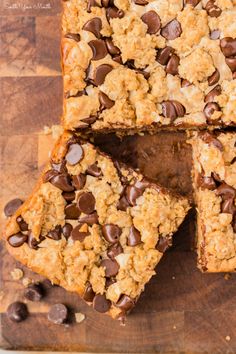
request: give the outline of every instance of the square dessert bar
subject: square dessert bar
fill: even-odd
[[[67,130],[86,129],[93,131],[125,131],[136,132],[142,130],[154,131],[161,128],[177,129],[213,126],[217,127],[236,126],[236,4],[234,0],[102,0],[64,0],[62,49],[63,61],[64,91],[65,97],[63,123]]]
[[[102,153],[92,145],[68,133],[64,133],[54,149],[51,160],[31,196],[8,221],[5,237],[8,250],[13,256],[34,271],[41,274],[70,291],[76,292],[98,312],[107,313],[114,318],[122,316],[133,308],[145,285],[155,273],[155,268],[167,248],[171,245],[173,233],[177,230],[189,209],[188,201],[180,196],[175,196],[157,184],[144,178],[141,174],[114,161],[108,156]]]
[[[190,140],[193,150],[193,182],[198,215],[197,218],[197,240],[198,262],[202,271],[211,272],[228,272],[236,270],[236,133],[221,133],[214,135],[206,132],[197,134]]]

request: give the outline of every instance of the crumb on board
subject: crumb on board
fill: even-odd
[[[228,335],[225,337],[226,341],[230,341],[231,339],[229,335]]]
[[[82,313],[75,313],[75,315],[76,323],[80,323],[84,321],[85,317],[86,316]]]
[[[226,273],[225,275],[224,273],[224,278],[225,280],[229,280],[231,278],[231,274],[230,273]]]
[[[32,285],[33,280],[32,282],[32,279],[25,277],[24,279],[23,277],[22,283],[24,287],[28,287],[31,283]]]
[[[57,139],[62,135],[63,131],[63,130],[62,126],[58,125],[52,125],[51,127],[47,126],[44,126],[44,134],[47,135],[52,135],[53,140],[54,139]]]
[[[10,273],[13,280],[17,281],[22,279],[23,278],[24,274],[22,270],[23,269],[18,268],[14,268]]]

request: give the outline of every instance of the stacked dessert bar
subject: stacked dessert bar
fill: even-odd
[[[62,39],[62,61],[64,85],[64,98],[62,124],[65,131],[55,146],[48,164],[31,196],[8,221],[5,237],[8,250],[15,257],[30,268],[70,291],[75,291],[96,310],[116,318],[123,316],[133,308],[146,284],[155,273],[155,268],[165,251],[172,244],[172,235],[178,228],[189,210],[188,200],[160,186],[157,181],[152,181],[100,151],[88,141],[82,139],[81,134],[106,133],[129,134],[143,131],[156,132],[161,129],[204,129],[204,132],[195,132],[190,141],[193,147],[193,183],[198,211],[198,231],[197,244],[200,268],[204,271],[233,271],[236,257],[236,157],[236,136],[234,132],[224,133],[208,132],[214,128],[234,127],[236,122],[236,3],[231,0],[90,0],[63,0]]]

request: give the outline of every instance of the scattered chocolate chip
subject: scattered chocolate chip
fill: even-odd
[[[52,178],[59,175],[59,173],[55,170],[48,170],[43,176],[43,182],[45,183],[50,182]]]
[[[126,312],[130,311],[135,305],[135,301],[128,296],[124,294],[122,295],[121,295],[118,301],[115,305],[117,307],[121,309]]]
[[[207,144],[212,144],[221,151],[225,150],[224,149],[224,148],[221,142],[214,136],[208,132],[203,132],[205,133],[200,134],[201,139]]]
[[[225,183],[223,183],[217,188],[216,193],[217,196],[221,196],[223,200],[231,199],[232,198],[234,199],[236,196],[236,189],[232,187]]]
[[[85,214],[90,214],[94,212],[95,208],[95,199],[92,193],[90,192],[84,192],[78,197],[77,206],[80,211]]]
[[[212,190],[216,189],[216,185],[215,181],[213,177],[202,176],[200,173],[198,176],[197,182],[198,186],[204,189]]]
[[[111,301],[106,299],[105,295],[104,294],[102,295],[98,294],[94,297],[93,302],[93,308],[97,311],[101,313],[105,313],[105,312],[109,311],[109,310],[111,306]]]
[[[191,84],[188,80],[184,79],[181,81],[181,86],[182,88],[185,87],[191,86]]]
[[[205,96],[205,100],[204,101],[208,103],[209,102],[213,102],[215,98],[215,96],[217,96],[221,94],[222,90],[220,85],[215,86],[211,91],[207,92],[209,93]]]
[[[78,174],[80,175],[73,176],[72,181],[72,185],[78,190],[80,190],[85,186],[86,182],[86,175],[82,173]]]
[[[127,245],[133,247],[139,245],[137,244],[141,244],[141,233],[133,226],[131,226],[127,241]]]
[[[171,245],[172,247],[172,237],[166,236],[160,236],[158,242],[156,246],[156,248],[159,252],[164,253]]]
[[[67,205],[65,208],[65,218],[68,219],[74,220],[78,219],[78,218],[80,215],[80,211],[75,203],[74,203]]]
[[[126,208],[130,206],[130,205],[126,197],[123,195],[118,202],[117,206],[117,210],[125,211],[128,209]]]
[[[215,113],[213,112],[220,111],[220,108],[218,104],[214,102],[209,102],[209,104],[208,102],[204,108],[204,112],[205,116],[207,119],[211,119],[211,116]]]
[[[220,31],[218,30],[214,30],[210,32],[210,39],[215,40],[219,39],[220,37]]]
[[[39,301],[43,298],[44,294],[42,286],[39,284],[30,284],[25,290],[24,295],[27,300],[35,302]]]
[[[123,249],[120,243],[118,243],[120,242],[116,243],[110,246],[107,251],[107,256],[112,259],[113,259],[120,254],[123,253]]]
[[[13,247],[18,247],[22,246],[26,241],[27,243],[28,237],[28,236],[20,232],[19,233],[12,235],[8,238],[8,243]]]
[[[98,223],[98,216],[97,212],[93,212],[93,213],[88,215],[80,216],[78,220],[81,223],[85,223],[89,225],[99,224]]]
[[[110,38],[106,38],[105,41],[108,51],[110,55],[115,56],[120,55],[120,53],[121,53],[119,48],[116,46],[114,44]]]
[[[107,259],[103,259],[100,265],[105,268],[105,276],[108,277],[112,277],[117,275],[119,271],[119,265],[116,260]]]
[[[232,72],[235,72],[236,70],[236,58],[226,58],[225,61],[227,65],[228,65]]]
[[[67,33],[65,36],[65,38],[71,39],[77,42],[81,41],[80,40],[80,35],[75,33]]]
[[[119,64],[123,64],[122,57],[119,55],[113,57],[113,61],[114,61]]]
[[[221,15],[222,11],[215,3],[215,0],[210,0],[206,3],[205,7],[205,11],[206,10],[208,15],[211,17],[219,17]]]
[[[168,40],[173,40],[177,38],[181,35],[182,31],[181,25],[178,21],[178,20],[175,19],[171,21],[168,24],[163,27],[161,31],[161,35]]]
[[[172,47],[168,46],[164,48],[159,50],[157,54],[156,60],[162,65],[166,65],[171,56],[172,53],[173,55],[174,49]]]
[[[102,22],[100,18],[96,17],[87,21],[84,25],[82,29],[86,31],[88,31],[92,33],[98,38],[102,37],[101,36],[100,32],[102,28]]]
[[[106,75],[112,71],[113,69],[114,68],[110,65],[106,64],[101,64],[103,65],[98,66],[95,72],[95,76],[93,81],[94,81],[95,86],[99,86],[103,84],[105,80]]]
[[[100,167],[98,167],[97,163],[95,163],[91,165],[87,168],[86,172],[87,174],[95,177],[99,177],[102,176],[102,172]]]
[[[208,78],[208,85],[210,86],[214,85],[218,82],[220,78],[220,74],[217,68],[214,73],[209,77]]]
[[[180,102],[173,100],[172,103],[174,105],[177,116],[178,117],[183,117],[185,114],[185,109],[184,107]]]
[[[58,225],[55,227],[56,228],[48,232],[47,237],[57,241],[61,239],[62,227],[59,225]]]
[[[22,216],[18,216],[16,219],[16,223],[17,222],[19,226],[21,231],[28,231],[28,225],[24,220]]]
[[[71,235],[71,236],[74,241],[78,241],[83,242],[86,237],[90,235],[90,233],[86,224],[79,224],[72,230]],[[85,227],[85,232],[84,230]]]
[[[229,198],[231,199],[227,199],[222,202],[221,207],[221,211],[222,213],[226,213],[234,215],[236,212],[236,207],[234,203],[234,198]]]
[[[151,10],[151,11],[146,12],[141,18],[143,22],[147,25],[147,33],[151,34],[155,34],[160,30],[161,26],[161,21],[159,16],[155,11]]]
[[[72,192],[63,192],[62,195],[64,199],[68,202],[70,202],[74,201],[75,197],[76,196],[74,191]]]
[[[185,0],[185,5],[193,5],[191,6],[195,7],[199,4],[200,0]]]
[[[222,51],[224,55],[224,56],[229,57],[236,55],[236,39],[234,39],[230,37],[226,37],[220,40],[220,46]]]
[[[135,206],[136,204],[137,199],[143,194],[142,190],[139,189],[134,186],[127,186],[125,192],[125,196],[128,202],[131,206]]]
[[[73,166],[75,165],[82,160],[84,156],[84,152],[82,146],[78,144],[71,144],[69,147],[69,149],[65,157],[66,161],[71,165]]]
[[[10,201],[5,205],[4,210],[5,215],[8,217],[12,216],[19,208],[23,203],[23,201],[21,199],[17,198],[15,199],[14,199]]]
[[[64,174],[60,174],[53,177],[50,181],[50,183],[54,185],[56,187],[65,192],[70,192],[74,191],[74,187],[71,185],[71,181],[70,180],[69,175]]]
[[[95,294],[93,290],[92,285],[88,282],[86,285],[86,287],[83,295],[83,299],[87,302],[92,302],[95,296]]]
[[[115,102],[110,99],[106,94],[100,91],[99,94],[100,108],[100,109],[104,110],[102,109],[109,109],[113,107],[115,103]]]
[[[118,242],[119,240],[120,234],[121,236],[122,231],[120,227],[114,224],[106,224],[102,226],[102,232],[103,236],[107,242],[111,243],[113,244]]]
[[[68,318],[68,311],[67,307],[63,304],[56,304],[51,307],[49,312],[48,315],[48,320],[53,323],[56,324],[60,325],[66,322]]]
[[[169,118],[173,121],[178,117],[183,117],[185,114],[185,109],[183,105],[179,102],[174,100],[172,101],[166,101],[162,102],[162,113],[164,117]]]
[[[118,8],[114,6],[112,7],[107,8],[106,13],[106,15],[109,22],[110,19],[117,18],[123,18],[124,16],[124,11],[120,9],[118,9]]]
[[[177,55],[173,54],[170,58],[166,66],[166,72],[167,74],[176,75],[178,74],[178,68],[180,60],[180,59]]]
[[[17,323],[25,320],[28,316],[28,311],[27,306],[23,303],[18,301],[9,305],[7,309],[7,315],[10,320]]]
[[[101,40],[93,40],[88,43],[88,44],[92,50],[93,54],[92,60],[99,60],[105,58],[108,53],[106,45],[104,40],[99,39]]]
[[[67,223],[65,223],[65,224],[62,228],[62,232],[65,238],[68,239],[71,235],[72,229],[73,231],[73,226],[71,224]]]

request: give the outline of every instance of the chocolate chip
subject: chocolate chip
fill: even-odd
[[[119,270],[119,265],[116,260],[107,259],[103,259],[100,265],[105,268],[105,276],[108,277],[116,276],[118,274]]]
[[[212,190],[216,189],[216,185],[215,181],[213,177],[202,176],[200,173],[198,176],[197,182],[198,186],[204,189]]]
[[[90,192],[85,192],[81,194],[78,199],[77,204],[78,209],[85,214],[90,214],[94,212],[95,208],[95,199],[92,193]]]
[[[24,233],[19,232],[19,233],[12,235],[8,238],[8,243],[13,247],[18,247],[22,246],[26,241],[27,243],[28,236],[23,234]]]
[[[220,31],[218,30],[214,30],[210,32],[210,39],[215,40],[219,39],[220,37]]]
[[[219,183],[220,183],[224,182],[222,180],[217,173],[213,172],[212,171],[212,176],[215,181]],[[222,152],[223,151],[223,147],[221,143]]]
[[[108,97],[105,93],[101,92],[99,92],[99,96],[100,106],[101,104],[100,109],[104,110],[102,109],[109,109],[113,107],[115,103],[115,102]]]
[[[103,84],[108,73],[110,73],[113,69],[114,68],[110,65],[106,64],[101,64],[103,65],[98,66],[95,72],[95,76],[93,81],[94,81],[95,86],[99,86]]]
[[[226,37],[220,40],[220,46],[222,51],[224,55],[224,56],[229,57],[236,55],[236,39],[234,39],[230,37]]]
[[[109,1],[111,0],[101,0],[101,2],[102,6],[106,8],[110,6],[111,5],[111,1],[113,0]]]
[[[63,192],[62,195],[64,199],[68,202],[72,202],[75,198],[75,196],[76,196],[74,191],[72,192]]]
[[[38,239],[37,240],[31,230],[29,230],[28,235],[28,246],[32,249],[37,250],[38,248],[38,246],[44,238],[42,236]]]
[[[134,186],[127,186],[126,190],[125,191],[125,196],[128,202],[131,206],[135,206],[136,204],[137,199],[144,193],[139,189]]]
[[[135,301],[128,296],[124,294],[122,295],[121,295],[118,301],[115,305],[117,307],[121,309],[126,312],[130,311],[135,305]]]
[[[135,187],[141,191],[144,192],[146,188],[150,187],[150,183],[147,179],[143,178],[142,180],[136,180],[134,184],[134,188]]]
[[[208,132],[203,132],[205,133],[200,134],[201,139],[206,143],[208,144],[212,144],[221,151],[225,150],[224,149],[223,145],[222,144],[217,138]]]
[[[182,89],[183,87],[187,87],[192,85],[188,80],[184,79],[181,81],[181,85]]]
[[[119,64],[123,64],[122,59],[123,58],[119,55],[116,55],[118,56],[113,57],[113,61],[114,61]]]
[[[185,114],[185,109],[184,107],[180,102],[173,100],[172,103],[174,105],[177,116],[178,117],[183,117]]]
[[[116,243],[110,246],[107,251],[107,256],[112,259],[113,259],[120,254],[123,253],[123,249],[120,243],[118,243],[120,242]]]
[[[215,113],[213,112],[220,111],[220,108],[218,104],[214,102],[209,102],[209,104],[208,102],[204,108],[204,112],[205,116],[207,119],[211,119],[211,116]]]
[[[53,323],[56,324],[60,325],[66,322],[68,318],[68,311],[67,307],[63,304],[56,304],[51,307],[49,312],[48,315],[48,320]]]
[[[162,65],[166,65],[168,61],[169,60],[171,55],[174,51],[174,49],[172,47],[168,46],[164,48],[159,50],[157,54],[156,60]]]
[[[148,4],[148,1],[146,0],[134,0],[134,3],[137,5],[144,6]]]
[[[17,198],[15,199],[14,199],[10,201],[5,205],[4,210],[5,215],[8,217],[12,216],[19,208],[23,203],[23,201],[21,199]]]
[[[28,311],[27,306],[23,303],[18,301],[9,305],[7,309],[7,315],[10,320],[17,323],[25,320],[28,316]]]
[[[206,10],[208,15],[211,17],[219,17],[221,15],[222,11],[215,3],[215,0],[210,0],[206,3],[205,7],[205,11]]]
[[[87,174],[95,177],[99,177],[102,176],[102,172],[100,167],[97,166],[97,163],[95,163],[91,165],[87,168],[86,172]]]
[[[208,78],[208,85],[210,86],[214,85],[218,82],[220,78],[220,74],[217,68],[214,73],[209,77]]]
[[[78,219],[78,218],[80,215],[80,211],[75,203],[74,203],[67,205],[65,208],[65,218],[68,219],[74,220]]]
[[[228,65],[232,72],[235,72],[236,70],[236,58],[226,58],[225,61],[227,65]]]
[[[80,216],[78,220],[81,223],[85,223],[89,225],[99,224],[98,223],[98,216],[97,212],[93,212],[93,213],[88,215]]]
[[[203,101],[208,102],[213,102],[215,98],[215,96],[217,96],[221,94],[222,90],[220,85],[215,86],[211,91],[207,92],[209,93],[205,96],[205,100]]]
[[[166,72],[167,74],[176,75],[178,74],[178,68],[180,60],[180,59],[177,55],[173,54],[170,58],[167,64],[166,68]]]
[[[19,226],[21,231],[28,231],[28,225],[24,220],[22,216],[18,216],[16,219],[16,223],[17,222]]]
[[[87,21],[84,25],[82,29],[86,31],[88,31],[92,33],[98,38],[102,37],[101,36],[100,32],[102,28],[102,22],[100,18],[96,17]]]
[[[193,5],[191,6],[195,7],[199,4],[200,0],[185,0],[185,5]]]
[[[43,298],[44,294],[42,286],[39,284],[30,284],[25,290],[24,295],[27,300],[35,302],[39,301]]]
[[[66,154],[65,158],[68,163],[73,166],[75,165],[82,160],[84,156],[84,152],[82,146],[78,144],[71,144],[69,147],[68,153]]]
[[[87,282],[85,290],[83,295],[83,299],[87,302],[92,302],[95,296],[95,294],[93,290],[92,285],[88,282]]]
[[[114,7],[110,7],[106,9],[106,15],[109,22],[110,19],[117,18],[123,18],[124,16],[124,11],[120,9],[116,8],[118,7],[112,6]]]
[[[173,40],[177,38],[181,35],[182,31],[181,25],[178,21],[178,20],[175,19],[171,21],[168,24],[163,27],[161,31],[161,35],[168,40]]]
[[[119,53],[121,53],[119,48],[116,46],[114,44],[110,38],[106,38],[105,41],[108,51],[111,54],[109,55],[116,56],[121,54]]]
[[[53,170],[48,170],[43,176],[43,182],[45,183],[50,182],[52,178],[59,175],[59,173],[57,171]]]
[[[106,41],[100,40],[93,40],[88,43],[91,49],[92,49],[93,55],[92,60],[99,60],[105,58],[108,53],[107,48],[105,42]]]
[[[130,205],[126,197],[123,195],[118,202],[117,206],[117,210],[125,211],[128,209],[126,208],[130,206]]]
[[[61,237],[62,229],[60,225],[58,225],[55,227],[56,228],[48,232],[47,237],[57,241],[61,239]]]
[[[83,242],[86,237],[90,235],[90,233],[86,224],[79,224],[72,230],[71,235],[71,236],[74,241],[78,241]],[[84,230],[85,228],[85,232]]]
[[[61,162],[57,163],[53,162],[52,160],[51,165],[51,166],[53,170],[63,174],[67,174],[68,173],[66,165],[66,161],[63,159]]]
[[[97,119],[97,116],[92,116],[85,118],[80,121],[83,122],[88,125],[90,125],[94,123]]]
[[[98,294],[94,297],[93,302],[93,308],[97,311],[101,313],[105,313],[105,312],[109,311],[109,310],[111,306],[111,301],[106,299],[105,295],[104,294],[102,295]]]
[[[234,204],[234,198],[229,198],[231,199],[227,199],[222,202],[221,207],[221,211],[222,213],[226,213],[234,215],[236,212],[236,208]]]
[[[74,191],[74,187],[71,185],[71,181],[70,180],[69,175],[64,174],[60,174],[53,177],[50,181],[50,183],[54,185],[56,187],[65,192],[70,192]]]
[[[121,236],[122,231],[120,227],[114,224],[106,224],[102,226],[102,232],[103,236],[107,242],[111,243],[113,244],[118,242],[119,240],[120,234]]]
[[[172,247],[172,237],[168,236],[160,236],[158,242],[156,246],[156,248],[159,252],[164,253],[171,245]]]
[[[68,239],[71,235],[72,229],[73,231],[73,226],[71,224],[67,223],[65,223],[65,224],[62,228],[62,232],[65,238]]]
[[[115,278],[106,278],[105,285],[105,289],[109,288],[111,285],[117,282]]]
[[[161,27],[161,21],[159,16],[155,11],[151,10],[151,11],[146,12],[141,18],[143,22],[147,25],[147,33],[152,34],[156,34],[159,30]]]
[[[172,100],[174,101],[166,101],[162,102],[162,113],[164,117],[169,118],[173,121],[174,120],[178,117],[183,117],[185,113],[185,109],[183,105],[180,102],[176,101]]]
[[[127,240],[127,245],[133,247],[139,245],[137,244],[141,244],[141,235],[139,231],[133,226],[131,226],[129,234]]]
[[[232,198],[234,199],[236,196],[236,189],[232,187],[225,183],[223,183],[217,188],[216,193],[217,196],[221,196],[223,200],[231,199]]]
[[[100,7],[96,1],[97,0],[88,0],[87,8],[87,12],[91,13],[89,12],[91,12],[91,8],[94,7]]]
[[[73,176],[72,181],[72,185],[78,190],[80,190],[85,186],[86,182],[86,175],[82,173],[78,174],[80,175]]]
[[[80,35],[75,33],[67,33],[65,36],[65,38],[71,39],[77,42],[81,41],[80,40]]]

